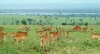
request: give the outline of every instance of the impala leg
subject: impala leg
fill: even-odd
[[[91,38],[90,40],[90,44],[92,42],[93,38]]]
[[[22,39],[22,45],[23,47],[23,42],[24,42]]]
[[[26,43],[26,39],[24,39],[24,43]]]
[[[0,43],[2,43],[2,37],[0,35]]]
[[[98,43],[100,40],[100,38],[98,38]]]
[[[41,40],[40,46],[42,49],[43,51],[44,49],[44,42]]]
[[[15,39],[14,47],[15,46],[18,44],[18,39]]]
[[[6,37],[4,37],[4,41],[6,41]]]

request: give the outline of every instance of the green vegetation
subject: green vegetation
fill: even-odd
[[[10,15],[0,15],[0,25],[20,25],[23,23],[21,22],[23,19],[27,22],[24,24],[31,25],[38,25],[42,24],[47,25],[63,25],[61,24],[65,23],[69,25],[73,25],[77,24],[81,25],[85,25],[86,21],[89,25],[100,25],[100,15],[98,14],[87,14],[89,15],[83,14],[75,14],[61,15],[37,15],[39,14],[35,15],[30,14],[24,15],[12,15],[8,14]]]
[[[0,54],[100,54],[100,41],[99,43],[97,39],[94,39],[92,43],[89,42],[91,41],[89,41],[91,37],[90,27],[91,28],[93,28],[95,32],[100,33],[100,26],[98,26],[100,23],[100,17],[98,14],[97,17],[92,17],[95,15],[76,15],[72,14],[74,15],[60,15],[62,16],[56,15],[0,15],[0,26],[4,27],[4,32],[7,33],[20,31],[16,28],[20,27],[21,24],[23,24],[23,22],[20,22],[24,20],[25,22],[24,23],[28,25],[24,25],[31,28],[31,30],[29,32],[28,37],[25,44],[22,47],[22,43],[20,40],[16,47],[14,47],[14,40],[15,42],[14,38],[9,38],[10,35],[8,35],[6,41],[1,43],[0,46]],[[82,28],[88,25],[88,29],[87,32],[77,31],[78,32],[72,31],[70,34],[70,39],[66,37],[69,35],[65,34],[62,34],[60,39],[56,44],[56,42],[51,44],[51,46],[50,44],[47,51],[42,51],[42,49],[40,47],[40,37],[36,34],[36,30],[33,29],[38,28],[38,30],[41,30],[41,28],[40,24],[43,24],[47,26],[48,27],[50,26],[48,25],[53,25],[53,30],[51,31],[55,31],[56,25],[57,27],[61,26],[59,27],[66,29],[67,32],[67,29],[71,30],[74,26],[76,24],[83,25],[81,26]],[[64,25],[63,27],[62,25],[63,23]],[[65,25],[65,24],[67,24],[69,25]]]
[[[38,28],[39,28],[40,31],[41,29],[41,27],[40,26],[36,26],[30,25],[27,27],[31,27],[32,30],[30,30],[28,37],[25,44],[23,46],[21,45],[22,43],[20,40],[16,47],[14,47],[14,38],[9,38],[9,34],[7,37],[6,42],[2,42],[2,44],[0,44],[0,54],[34,54],[32,53],[39,54],[100,54],[99,50],[100,46],[100,41],[99,43],[97,39],[94,39],[92,43],[90,43],[90,40],[89,42],[91,35],[91,33],[89,28],[93,28],[95,32],[96,31],[98,33],[100,33],[100,29],[96,29],[100,27],[99,26],[95,26],[91,27],[93,26],[88,26],[88,28],[87,32],[71,32],[70,36],[70,40],[68,37],[67,39],[67,34],[63,34],[60,40],[56,43],[56,42],[51,44],[50,46],[49,44],[48,51],[42,51],[40,47],[40,39],[38,35],[37,35],[35,30],[33,29]],[[19,27],[19,26],[20,25],[0,25],[4,27],[4,32],[16,32],[19,30],[15,29]],[[58,25],[61,27],[67,29],[65,30],[70,29],[71,29],[75,26],[62,26]],[[55,31],[55,27],[57,26],[53,26],[54,30],[52,31]],[[83,27],[85,26],[80,26]]]

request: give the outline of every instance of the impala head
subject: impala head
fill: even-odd
[[[3,31],[4,28],[2,27],[0,27],[0,31]]]
[[[10,38],[11,38],[17,34],[14,32],[10,33],[8,34],[10,34]]]
[[[25,27],[26,32],[28,32],[30,29],[30,27]]]
[[[93,29],[90,29],[92,34],[93,33],[94,33]]]

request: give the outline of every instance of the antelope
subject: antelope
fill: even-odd
[[[16,34],[16,32],[11,32],[13,33],[8,33],[10,34],[10,38],[14,37]]]
[[[2,42],[2,37],[4,40],[5,41],[6,41],[6,37],[8,33],[3,33],[1,30],[0,33],[0,42]]]
[[[44,31],[45,28],[42,24],[41,26]]]
[[[87,28],[87,26],[83,28],[83,31],[86,32]]]
[[[47,34],[47,32],[45,32],[40,38],[41,44],[40,42],[40,46],[44,51],[44,46],[48,44],[51,44],[52,42],[51,36],[50,38]]]
[[[53,40],[57,42],[61,35],[61,33],[59,33],[58,29],[57,32],[50,32],[50,35]]]
[[[36,32],[38,35],[39,36],[43,34],[44,32],[44,30],[40,30],[42,31],[36,31]]]
[[[15,41],[14,46],[16,46],[17,45],[19,40],[22,40],[22,47],[23,45],[23,41],[25,43],[27,36],[28,36],[29,28],[28,29],[27,27],[26,32],[22,32],[20,31],[15,33],[13,37],[14,37]]]
[[[44,32],[44,30],[37,31],[37,28],[35,28],[36,32],[38,35],[39,36],[43,34]]]
[[[2,27],[0,27],[0,31],[3,31],[4,28]]]
[[[52,26],[51,25],[48,29],[50,32],[52,30]]]
[[[18,30],[24,30],[26,28],[23,24],[21,27],[18,27]]]
[[[98,38],[98,42],[100,39],[100,34],[94,32],[92,28],[91,31],[91,36],[90,41],[91,43],[93,39]]]
[[[65,31],[67,32],[68,38],[70,37],[70,30]]]

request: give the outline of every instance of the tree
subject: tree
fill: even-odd
[[[85,26],[88,26],[88,22],[85,22]]]
[[[62,23],[62,25],[69,25],[66,23]]]
[[[27,25],[27,22],[24,18],[21,22],[22,24]]]
[[[19,20],[15,20],[15,24],[18,25],[19,25],[20,21]],[[13,22],[12,21],[12,23],[13,23]]]
[[[30,26],[32,23],[33,19],[28,18],[27,20]]]

